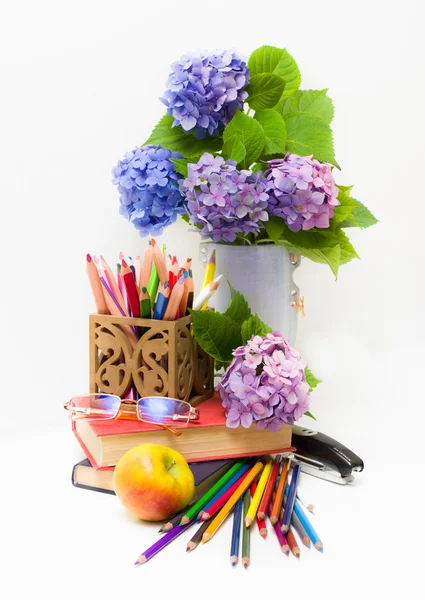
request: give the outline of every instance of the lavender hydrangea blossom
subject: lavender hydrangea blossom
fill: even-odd
[[[197,164],[188,164],[188,177],[180,184],[181,190],[185,195],[188,211],[192,224],[202,227],[200,231],[202,237],[211,239],[215,242],[221,241],[230,242],[235,241],[237,234],[258,234],[263,222],[268,220],[268,214],[267,209],[269,197],[266,191],[266,181],[260,172],[256,173],[246,170],[237,171],[235,162],[231,160],[226,161],[220,156],[215,156],[205,152]]]
[[[329,220],[334,214],[334,207],[340,204],[337,198],[338,194],[330,165],[326,163],[323,164],[311,157],[303,157],[293,154],[287,154],[284,159],[276,159],[269,161],[269,169],[266,173],[269,185],[268,190],[270,195],[269,208],[270,214],[283,218],[291,230],[297,233],[300,229],[308,230],[314,227],[321,228],[329,228]]]
[[[217,387],[222,399],[222,403],[226,411],[228,427],[235,428],[241,425],[247,429],[255,421],[257,429],[279,430],[285,424],[292,424],[308,410],[310,396],[305,374],[306,362],[300,358],[298,351],[291,347],[285,338],[275,331],[264,336],[253,336],[246,345],[238,348],[233,352],[234,358]]]
[[[174,120],[173,126],[180,124],[186,133],[195,130],[198,140],[208,135],[219,135],[232,118],[237,110],[241,108],[247,96],[245,89],[249,81],[249,71],[245,62],[239,58],[231,51],[225,50],[209,55],[206,51],[184,55],[179,61],[172,64],[172,72],[169,76],[167,83],[167,89],[161,99],[168,108],[168,113],[173,116]]]
[[[183,176],[175,171],[171,158],[182,158],[181,155],[156,145],[150,145],[140,148],[136,148],[125,155],[113,169],[113,183],[117,186],[120,193],[120,213],[128,219],[138,229],[141,236],[152,235],[160,235],[165,227],[176,221],[177,215],[185,212],[182,195],[179,190],[179,181]]]

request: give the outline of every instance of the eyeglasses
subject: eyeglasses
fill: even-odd
[[[199,419],[199,411],[187,402],[167,397],[147,397],[136,400],[122,400],[118,395],[94,393],[76,396],[64,404],[64,408],[68,411],[71,419],[75,420],[83,418],[89,418],[95,420],[109,420],[119,418],[136,419],[146,423],[158,425],[176,435],[181,435],[182,432],[177,430],[186,427],[190,421]]]

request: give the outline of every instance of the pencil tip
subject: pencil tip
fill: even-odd
[[[92,260],[91,255],[88,253],[87,252],[86,259],[88,263],[89,261],[89,264]]]
[[[122,265],[125,269],[126,267],[127,269],[128,265],[124,258],[122,258]]]

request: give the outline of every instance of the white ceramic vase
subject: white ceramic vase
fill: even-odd
[[[205,265],[212,251],[216,249],[216,275],[223,274],[223,279],[227,279],[232,287],[244,295],[253,313],[257,313],[260,318],[274,330],[284,335],[292,345],[295,345],[298,315],[298,311],[293,308],[294,292],[299,297],[299,291],[293,280],[293,274],[301,259],[290,253],[286,248],[272,244],[261,244],[253,246],[243,246],[220,243],[204,242],[200,244],[200,255],[201,263]],[[225,312],[230,299],[230,290],[226,281],[222,281],[218,289],[209,302],[210,306],[220,312]]]

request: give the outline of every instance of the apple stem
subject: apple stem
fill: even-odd
[[[173,461],[169,466],[167,469],[168,472],[175,464],[176,466],[176,461]]]

